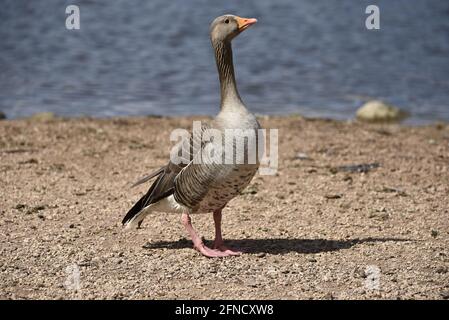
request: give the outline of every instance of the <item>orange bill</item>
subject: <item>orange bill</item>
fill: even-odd
[[[248,18],[236,17],[237,23],[238,23],[238,27],[239,31],[243,31],[244,30],[250,26],[256,23],[257,21],[257,19],[253,18]]]

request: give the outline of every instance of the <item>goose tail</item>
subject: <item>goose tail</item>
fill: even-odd
[[[176,202],[172,194],[167,196],[154,203],[151,204],[140,210],[142,204],[145,200],[145,197],[143,197],[133,206],[125,217],[122,222],[125,229],[130,229],[135,227],[139,227],[144,219],[147,215],[153,212],[159,212],[176,213],[189,212],[188,208]]]
[[[122,221],[123,226],[127,229],[131,229],[133,227],[139,227],[146,215],[147,214],[144,214],[147,208],[144,208],[144,203],[147,197],[143,196],[140,200],[135,203],[133,207],[129,210],[125,216]]]

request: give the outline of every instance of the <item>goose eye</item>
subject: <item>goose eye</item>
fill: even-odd
[[[229,24],[229,19],[226,19],[224,22],[227,24]]]

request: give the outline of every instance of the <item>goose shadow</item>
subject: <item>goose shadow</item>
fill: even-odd
[[[295,252],[305,254],[311,254],[348,249],[359,244],[371,244],[387,242],[412,242],[417,240],[398,238],[370,238],[358,238],[342,240],[314,239],[289,239],[281,238],[259,239],[229,239],[224,241],[226,245],[240,249],[247,253],[257,254],[258,253],[283,254],[291,252]],[[184,238],[176,241],[161,241],[144,244],[143,249],[175,249],[192,248],[192,242]],[[207,246],[212,246],[212,241],[203,240]]]

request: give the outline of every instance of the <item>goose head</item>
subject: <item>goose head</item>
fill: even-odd
[[[224,15],[216,18],[211,24],[210,33],[212,42],[229,42],[243,31],[258,21],[254,18],[243,18],[238,16],[232,15]]]

